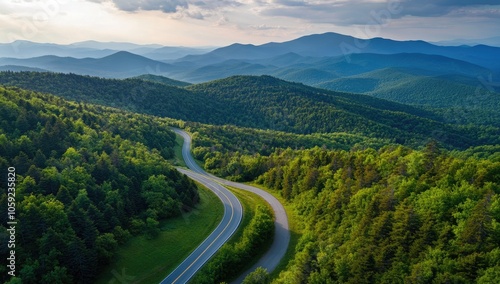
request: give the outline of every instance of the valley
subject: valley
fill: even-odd
[[[108,283],[119,281],[116,271],[134,266],[132,283],[356,283],[495,283],[500,281],[500,109],[500,47],[482,45],[468,46],[444,46],[421,41],[400,41],[381,38],[363,39],[335,33],[311,34],[290,41],[192,48],[89,41],[72,44],[40,44],[26,41],[0,45],[0,170],[16,167],[17,253],[20,259],[16,278],[1,272],[2,283]],[[1,175],[0,210],[8,211],[7,176]],[[148,261],[142,261],[135,255],[143,249],[155,250]],[[0,239],[7,241],[7,215],[3,213]],[[10,252],[2,248],[1,257]],[[12,44],[20,49],[12,53]]]

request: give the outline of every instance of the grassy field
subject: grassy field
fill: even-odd
[[[133,237],[125,246],[120,248],[114,261],[99,277],[97,283],[158,283],[165,277],[179,264],[213,231],[220,221],[223,215],[223,206],[219,199],[207,189],[200,189],[200,193],[201,201],[198,207],[190,213],[174,219],[171,219],[161,223],[161,232],[155,239],[149,240],[142,236]]]

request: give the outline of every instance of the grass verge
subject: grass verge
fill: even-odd
[[[174,165],[182,167],[187,167],[187,165],[186,165],[182,155],[182,148],[184,140],[183,139],[180,135],[176,134],[176,143],[174,147],[174,158],[173,158],[169,161]]]
[[[105,270],[98,279],[97,283],[158,283],[162,280],[176,267],[210,234],[220,222],[224,211],[223,206],[219,199],[210,191],[200,186],[200,203],[197,208],[189,213],[179,217],[161,222],[161,232],[156,238],[149,240],[142,236],[133,237],[127,244],[119,249],[114,261]]]

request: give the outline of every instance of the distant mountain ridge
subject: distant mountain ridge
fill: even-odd
[[[449,107],[464,104],[475,96],[479,96],[486,97],[475,103],[484,107],[496,105],[500,104],[500,97],[492,95],[487,97],[488,89],[478,89],[478,81],[455,80],[446,76],[438,75],[434,76],[417,72],[413,69],[397,68],[386,68],[347,77],[339,78],[316,85],[319,87],[332,90],[369,94],[377,97],[408,104],[417,104],[438,107]],[[402,85],[412,85],[405,87]],[[443,94],[439,97],[437,94]]]
[[[72,57],[80,59],[85,58],[101,58],[115,53],[121,51],[126,51],[150,58],[156,60],[173,60],[191,54],[200,54],[208,52],[214,49],[213,47],[185,47],[165,46],[157,44],[152,44],[144,45],[122,42],[108,42],[88,41],[66,44],[39,43],[23,40],[19,40],[11,43],[0,43],[0,58],[17,58],[22,59],[52,55],[60,57]]]
[[[194,60],[188,68],[179,68],[180,64],[186,64],[186,62],[171,63],[175,71],[167,76],[180,80],[197,83],[223,78],[233,75],[271,75],[286,80],[313,85],[329,81],[336,78],[354,75],[385,68],[411,68],[427,74],[438,75],[447,75],[456,74],[476,78],[480,76],[486,76],[492,73],[490,69],[465,61],[449,58],[444,56],[413,53],[383,54],[363,53],[346,56],[326,57],[303,57],[293,52],[269,58],[252,60],[234,59],[229,59],[222,62],[198,65]]]
[[[257,46],[249,44],[233,44],[229,46],[220,48],[206,54],[197,56],[190,56],[180,59],[182,61],[193,61],[210,62],[210,58],[218,58],[219,60],[236,59],[262,59],[290,53],[295,53],[302,56],[327,57],[332,57],[357,53],[371,53],[382,54],[405,53],[417,53],[439,55],[461,60],[469,61],[475,64],[479,64],[489,68],[493,67],[498,67],[498,64],[493,65],[489,58],[493,57],[500,58],[500,48],[481,45],[472,47],[464,46],[439,46],[423,41],[399,41],[388,39],[379,38],[367,39],[361,39],[350,36],[333,33],[324,33],[305,36],[294,40],[280,43],[269,43]]]
[[[435,42],[432,42],[433,44],[440,45],[454,46],[463,45],[475,46],[476,45],[487,45],[491,46],[500,47],[500,36],[496,36],[498,37],[494,37],[479,39],[465,39],[447,40]]]
[[[89,41],[75,44],[71,47],[84,52],[96,52],[96,48],[106,47],[127,49],[132,50],[114,52],[110,49],[99,50],[106,55],[96,58],[81,58],[51,55],[29,58],[4,58],[6,45],[0,45],[0,70],[27,71],[43,70],[111,78],[126,78],[149,74],[189,83],[200,83],[240,75],[269,75],[285,80],[333,90],[358,92],[404,103],[443,107],[449,95],[447,108],[463,105],[462,99],[477,100],[471,94],[473,87],[483,90],[494,90],[497,94],[500,88],[497,83],[500,77],[500,48],[482,45],[472,46],[440,46],[422,41],[400,41],[378,38],[368,39],[360,39],[350,36],[333,33],[309,35],[281,43],[273,42],[260,45],[244,44],[234,44],[199,54],[195,54],[198,50],[177,60],[156,60],[151,58],[165,58],[169,54],[175,57],[186,51],[152,45],[138,45],[123,43],[102,43]],[[377,71],[390,68],[404,69],[407,77],[402,81],[392,80],[395,84],[391,86],[378,83]],[[60,50],[66,53],[68,47],[49,44],[35,45],[33,49],[40,47],[41,51]],[[492,105],[496,105],[496,96],[490,96],[488,100],[493,100]],[[424,88],[426,83],[437,87],[433,89]],[[461,113],[461,117],[468,118],[472,115]],[[33,43],[19,42],[28,46]],[[401,76],[393,72],[390,76]],[[424,96],[417,92],[425,92]],[[431,102],[439,102],[436,106]]]
[[[44,69],[56,72],[67,73],[73,73],[83,75],[90,75],[111,78],[124,78],[142,75],[152,73],[165,73],[171,69],[171,65],[157,61],[125,51],[121,51],[102,58],[88,58],[78,59],[70,57],[44,56],[27,59],[5,58],[0,58],[0,65],[13,65]]]

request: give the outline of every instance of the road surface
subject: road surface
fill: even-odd
[[[160,284],[183,284],[188,282],[194,275],[217,251],[233,234],[240,224],[242,217],[242,206],[238,199],[228,190],[205,175],[196,172],[196,167],[192,170],[178,169],[181,173],[185,174],[190,178],[201,183],[215,193],[223,203],[224,207],[224,215],[222,220],[213,232],[172,272]]]
[[[268,251],[262,256],[260,260],[247,271],[237,278],[233,283],[241,283],[246,276],[260,266],[267,269],[271,273],[276,267],[285,254],[289,244],[290,238],[288,219],[283,205],[273,196],[267,192],[258,188],[244,184],[228,181],[207,173],[196,163],[190,152],[191,148],[191,138],[189,134],[179,129],[172,129],[184,138],[184,142],[182,152],[183,157],[188,167],[192,170],[198,173],[206,176],[224,185],[230,186],[254,193],[260,196],[270,204],[274,212],[275,218],[275,226],[274,239],[272,244]]]

